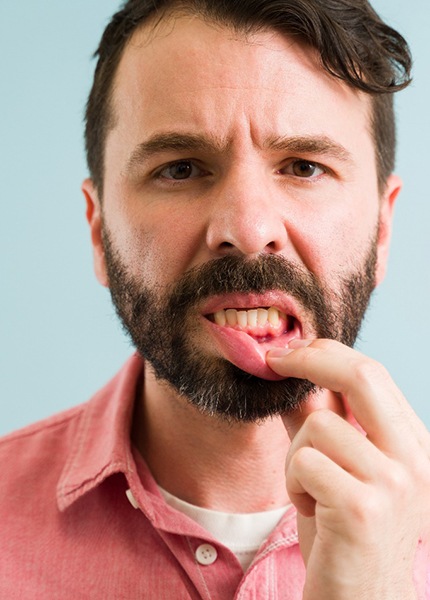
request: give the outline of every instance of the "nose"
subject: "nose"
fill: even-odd
[[[246,172],[241,174],[232,174],[219,186],[211,199],[212,209],[206,234],[207,246],[214,253],[220,255],[232,254],[253,255],[264,253],[281,253],[289,243],[287,228],[282,212],[282,204],[283,200],[273,189],[273,183],[264,180],[264,176],[257,177],[255,173]]]

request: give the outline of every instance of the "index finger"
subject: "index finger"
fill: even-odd
[[[399,453],[399,435],[405,435],[409,442],[411,425],[420,438],[420,442],[424,442],[424,432],[427,447],[428,433],[382,365],[358,352],[333,340],[299,340],[283,353],[277,349],[268,353],[266,359],[269,366],[276,372],[286,377],[296,377],[306,379],[323,388],[342,394],[345,398],[354,417],[367,434],[370,440],[383,451]]]

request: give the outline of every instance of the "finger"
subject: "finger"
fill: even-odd
[[[366,437],[340,416],[327,409],[319,409],[311,414],[292,442],[287,457],[286,467],[288,470],[290,461],[299,448],[307,446],[316,449],[353,476],[364,482],[374,481],[380,479],[389,467],[388,460]]]
[[[304,346],[287,351],[282,357],[279,350],[267,353],[267,364],[276,372],[286,377],[295,377],[308,379],[320,387],[342,394],[345,398],[355,418],[374,443],[383,450],[395,453],[399,451],[399,434],[404,434],[404,441],[411,437],[411,427],[422,444],[429,450],[428,434],[388,374],[382,366],[354,350],[332,340],[323,340],[305,341],[298,341]]]
[[[312,392],[306,401],[302,403],[292,412],[283,414],[282,419],[290,439],[293,440],[296,435],[306,421],[310,414],[322,409],[327,408],[337,414],[345,418],[347,417],[347,412],[341,396],[325,390],[317,389]]]
[[[341,515],[347,512],[352,498],[360,498],[364,493],[364,487],[362,483],[353,477],[323,454],[314,448],[302,447],[293,455],[286,473],[286,485],[288,494],[291,501],[303,516],[313,516],[318,505],[334,511],[339,511],[337,520],[341,521]]]

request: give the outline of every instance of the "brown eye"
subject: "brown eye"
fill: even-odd
[[[326,172],[322,166],[317,163],[305,160],[293,160],[282,172],[301,178],[313,178],[318,176]]]
[[[305,161],[296,161],[293,165],[294,174],[300,177],[310,177],[314,175],[316,170],[316,164]]]
[[[184,180],[188,179],[192,177],[197,177],[201,174],[201,170],[193,163],[190,161],[184,161],[186,160],[172,163],[159,172],[161,177],[167,179],[180,180]]]

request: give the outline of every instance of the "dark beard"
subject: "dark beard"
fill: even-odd
[[[376,262],[376,241],[372,242],[368,255],[360,269],[340,283],[340,291],[335,294],[323,286],[312,273],[278,256],[269,254],[253,259],[231,256],[215,259],[189,271],[176,283],[160,294],[130,277],[105,229],[103,238],[111,296],[118,315],[125,330],[130,336],[139,353],[150,363],[157,378],[164,381],[205,414],[218,416],[230,421],[258,422],[270,417],[293,411],[317,390],[310,381],[291,378],[280,381],[268,381],[246,373],[223,358],[204,355],[199,347],[193,343],[193,334],[197,321],[196,305],[211,296],[228,293],[263,293],[274,289],[287,293],[296,299],[306,311],[308,323],[318,338],[333,338],[351,347],[355,342],[374,286]]]

